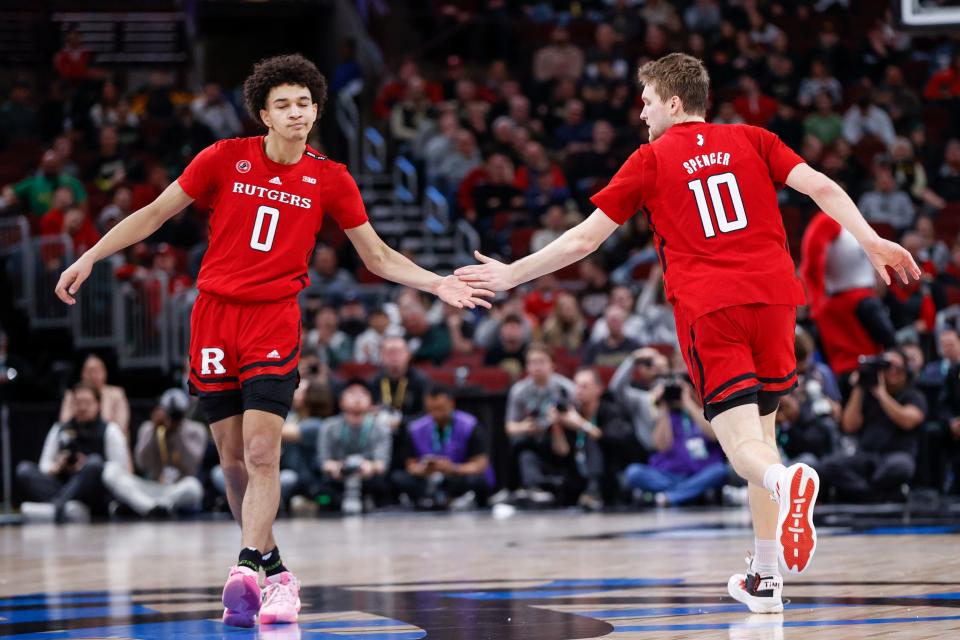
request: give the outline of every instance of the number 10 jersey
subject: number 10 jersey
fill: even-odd
[[[784,183],[791,170],[804,161],[775,135],[761,128],[743,125],[715,125],[696,121],[674,125],[655,141],[641,146],[624,164],[608,185],[590,200],[609,217],[621,225],[637,212],[647,216],[663,269],[668,298],[689,321],[721,308],[750,304],[804,304],[803,290],[787,247],[787,239],[777,202],[776,185]]]
[[[368,219],[358,188],[344,165],[332,161],[308,147],[299,162],[287,165],[270,161],[264,150],[264,138],[259,136],[221,140],[199,153],[178,179],[179,186],[203,208],[209,208],[209,245],[202,263],[197,284],[200,291],[234,302],[269,302],[292,298],[309,284],[308,263],[325,214],[331,215],[344,230],[362,225]]]

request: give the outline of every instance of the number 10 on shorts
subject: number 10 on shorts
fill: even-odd
[[[250,242],[251,248],[264,252],[268,252],[271,250],[280,213],[278,209],[264,205],[258,208],[254,227]],[[264,238],[261,242],[261,236],[264,235],[263,229],[264,225],[264,220],[269,215],[269,220]]]
[[[717,223],[717,229],[722,233],[728,233],[742,229],[747,226],[747,219],[741,195],[735,175],[729,172],[712,176],[706,179],[707,186]],[[693,191],[706,238],[716,237],[716,233],[702,180],[698,179],[687,183],[688,188]],[[725,206],[720,193],[720,185],[726,184],[736,217],[732,220],[728,218]]]

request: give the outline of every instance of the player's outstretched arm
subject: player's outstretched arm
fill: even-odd
[[[463,267],[456,270],[455,274],[470,285],[496,291],[504,291],[572,264],[594,252],[620,226],[598,208],[586,219],[540,250],[511,264],[501,263],[476,251],[475,256],[482,264]]]
[[[410,260],[384,243],[370,223],[366,223],[344,231],[367,268],[379,277],[433,294],[448,304],[459,308],[492,307],[485,298],[495,295],[492,291],[470,285],[454,275],[443,277],[421,268]]]
[[[787,177],[786,185],[811,197],[823,211],[853,235],[864,249],[875,268],[887,284],[892,283],[886,267],[890,267],[897,272],[904,283],[908,283],[911,276],[916,279],[920,278],[921,272],[912,255],[899,244],[881,238],[863,217],[856,205],[846,192],[834,181],[805,163],[801,163],[792,169]]]
[[[178,182],[174,181],[151,203],[131,214],[120,222],[62,273],[55,290],[57,296],[66,303],[71,305],[76,303],[74,296],[82,284],[89,276],[93,266],[99,260],[109,256],[150,236],[166,221],[191,203],[193,199],[183,191]]]

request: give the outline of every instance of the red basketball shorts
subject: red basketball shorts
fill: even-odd
[[[189,384],[192,392],[198,395],[209,420],[214,422],[253,408],[285,417],[291,405],[293,392],[298,382],[301,316],[297,298],[267,303],[236,303],[202,293],[196,299],[192,312],[191,320]]]
[[[797,383],[795,343],[796,307],[785,305],[752,304],[723,308],[704,315],[690,322],[683,318],[679,307],[675,308],[679,342],[692,381],[704,405],[726,401],[761,391],[780,394],[790,391]]]

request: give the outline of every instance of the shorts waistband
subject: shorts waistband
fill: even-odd
[[[199,290],[197,300],[202,298],[238,306],[259,306],[295,302],[297,301],[297,295],[289,296],[273,300],[246,300],[233,298],[209,292],[210,291]]]

